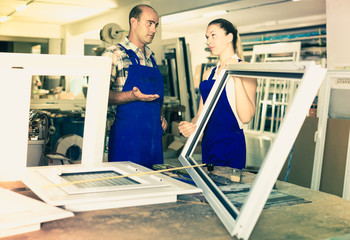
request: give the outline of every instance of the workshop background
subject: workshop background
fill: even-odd
[[[350,69],[350,49],[347,45],[350,39],[347,23],[350,19],[350,2],[346,0],[301,0],[297,1],[285,0],[211,0],[191,1],[179,0],[175,1],[161,0],[140,1],[122,0],[47,0],[39,1],[1,0],[0,5],[0,52],[89,56],[100,55],[105,48],[121,40],[127,35],[128,25],[128,13],[133,6],[139,3],[149,4],[156,9],[160,17],[160,24],[155,38],[150,47],[155,52],[158,64],[164,78],[165,96],[163,112],[170,125],[163,138],[165,162],[174,165],[178,165],[177,158],[186,140],[179,133],[177,127],[179,121],[192,119],[196,113],[200,96],[198,88],[203,71],[216,63],[217,59],[211,55],[206,47],[205,30],[207,25],[211,20],[221,17],[230,20],[238,27],[243,44],[245,60],[249,62],[278,62],[311,60],[335,73],[331,78],[330,97],[320,96],[316,97],[279,179],[306,187],[311,187],[315,156],[322,156],[323,164],[319,190],[346,198],[343,185],[347,182],[347,165],[349,161],[349,142],[350,110],[348,102],[350,98],[350,74],[345,71]],[[86,76],[33,76],[27,166],[80,163],[83,138],[85,101],[88,81]],[[247,171],[257,172],[269,148],[275,137],[289,103],[287,98],[293,96],[297,86],[274,80],[259,79],[257,91],[257,112],[251,123],[245,128],[247,147]],[[327,133],[321,148],[317,147],[316,136],[320,109],[326,113]],[[113,120],[113,109],[109,109],[107,117],[104,158],[106,160],[108,149],[108,130]],[[200,143],[193,156],[200,161]],[[119,34],[110,34],[114,30]]]
[[[163,110],[169,125],[163,140],[165,159],[176,165],[177,157],[186,139],[180,136],[177,127],[179,121],[192,119],[196,113],[200,96],[198,88],[203,71],[216,63],[217,59],[211,56],[206,46],[204,35],[207,23],[211,20],[220,17],[230,20],[238,27],[243,44],[245,60],[249,62],[276,62],[312,60],[329,70],[347,70],[350,65],[347,44],[350,35],[345,25],[349,18],[347,11],[350,7],[349,2],[344,0],[334,1],[313,0],[287,1],[268,0],[260,1],[223,1],[217,0],[195,1],[115,1],[109,0],[97,1],[57,1],[53,0],[39,1],[22,1],[2,0],[0,6],[0,52],[78,55],[100,55],[105,48],[127,36],[128,24],[128,13],[131,7],[139,3],[147,3],[155,8],[161,18],[156,37],[150,47],[156,54],[157,61],[163,75],[166,95]],[[83,138],[85,98],[88,79],[84,76],[37,76],[33,81],[28,150],[28,167],[43,164],[60,164],[65,161],[78,163],[81,158],[81,149]],[[329,107],[327,134],[324,146],[322,175],[320,190],[342,196],[347,156],[350,109],[345,99],[349,97],[350,79],[346,76],[339,76],[332,84],[332,90],[329,99]],[[285,83],[273,81],[259,80],[257,91],[257,111],[255,117],[245,130],[247,146],[247,170],[254,172],[258,170],[275,136],[289,102],[281,98],[292,96],[298,86],[283,87]],[[310,187],[315,151],[314,137],[318,126],[318,109],[322,106],[316,97],[293,149],[293,154],[282,171],[280,178],[305,187]],[[113,120],[113,109],[109,109],[108,115],[105,150],[105,161],[108,151],[108,130]],[[200,144],[194,155],[200,159]],[[22,3],[26,9],[15,10]],[[118,30],[119,34],[110,35],[112,30]]]
[[[317,95],[310,106],[308,113],[265,206],[261,219],[257,224],[252,239],[281,239],[280,236],[332,236],[346,234],[342,239],[349,239],[350,183],[350,68],[350,32],[347,25],[350,20],[350,1],[345,0],[177,0],[98,0],[0,0],[0,52],[74,56],[100,56],[106,48],[123,40],[128,33],[128,14],[132,7],[142,3],[152,5],[157,11],[161,20],[156,35],[150,47],[155,53],[158,65],[163,77],[165,96],[162,111],[169,125],[163,136],[164,165],[153,166],[157,170],[182,166],[178,158],[187,140],[178,132],[178,123],[183,120],[189,121],[196,115],[200,97],[199,86],[204,71],[217,63],[218,59],[211,55],[206,45],[205,31],[208,23],[215,18],[226,18],[237,26],[241,37],[244,53],[244,60],[251,63],[290,62],[313,61],[327,70],[327,74]],[[192,187],[193,181],[184,169],[167,173],[167,177],[189,183],[190,195],[175,196],[178,205],[167,204],[119,209],[113,208],[107,211],[80,212],[72,220],[51,222],[43,227],[44,231],[34,233],[27,239],[62,239],[66,234],[54,234],[64,229],[72,239],[83,239],[85,234],[91,234],[91,239],[102,238],[102,231],[106,239],[122,232],[121,236],[136,236],[127,239],[139,239],[140,232],[145,239],[172,239],[179,232],[193,240],[193,234],[200,239],[215,239],[210,233],[222,240],[229,237],[198,188]],[[86,115],[89,75],[33,75],[31,83],[27,160],[26,167],[62,165],[76,166],[82,162],[85,120]],[[244,127],[247,150],[247,162],[246,167],[235,182],[235,171],[215,168],[215,174],[210,170],[209,176],[232,201],[235,206],[241,207],[246,198],[251,182],[262,167],[265,158],[276,137],[292,99],[301,82],[285,79],[257,78],[256,112],[252,121]],[[1,188],[3,187],[38,198],[33,188],[16,183],[0,182],[0,194],[4,198],[1,210],[6,212],[6,204],[11,204],[15,196]],[[103,163],[107,162],[109,130],[114,120],[115,108],[109,107],[106,113],[106,129],[104,134]],[[208,229],[195,229],[198,233],[181,226],[200,223],[199,218]],[[191,156],[201,164],[201,146],[199,142]],[[234,191],[225,185],[228,181],[241,184]],[[51,209],[42,210],[34,204],[29,206],[44,214]],[[72,217],[72,212],[57,212],[62,217]],[[16,98],[17,89],[7,89]],[[16,143],[1,143],[3,149]],[[156,236],[144,234],[150,228]],[[154,198],[145,197],[140,205]],[[10,118],[11,114],[4,112],[2,117]],[[2,158],[1,163],[6,166],[8,160]],[[284,238],[285,239],[315,239],[311,238]],[[237,197],[243,191],[244,198]],[[79,224],[91,224],[82,228]],[[17,126],[2,126],[13,129]],[[138,226],[140,231],[135,231],[134,226]],[[2,173],[7,171],[2,165]],[[115,228],[117,224],[124,228]],[[2,233],[0,222],[0,238]],[[164,232],[170,235],[165,237]]]

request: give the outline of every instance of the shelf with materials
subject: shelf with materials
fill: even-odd
[[[297,42],[301,42],[301,60],[314,60],[317,62],[326,57],[326,39],[327,41],[326,24],[319,25],[306,27],[285,29],[281,30],[258,32],[254,32],[241,34],[242,45],[246,61],[250,61],[253,50],[254,45],[261,45],[277,43]]]
[[[245,46],[262,44],[266,44],[282,42],[300,41],[318,40],[326,39],[326,34],[322,34],[322,35],[311,36],[305,37],[290,38],[271,40],[264,40],[263,36],[262,39],[263,40],[258,41],[246,42],[242,42],[242,45]]]

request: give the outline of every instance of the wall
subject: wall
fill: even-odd
[[[129,30],[129,24],[128,17],[130,10],[134,7],[136,3],[126,5],[117,9],[109,11],[95,17],[82,21],[67,25],[65,29],[66,29],[65,49],[66,49],[65,54],[83,55],[84,51],[84,40],[99,40],[99,30],[103,28],[106,24],[111,23],[115,23],[119,25],[123,30]],[[162,59],[161,34],[161,23],[157,29],[157,33],[153,41],[149,46],[154,52],[156,56],[156,61],[160,64]]]
[[[349,46],[350,38],[349,24],[350,18],[350,0],[327,0],[326,3],[327,27],[327,65],[329,70],[332,70],[346,68],[350,69],[350,50]]]
[[[111,23],[116,23],[121,26],[122,30],[126,28],[128,23],[128,19],[125,8],[116,9],[108,11],[100,15],[81,21],[66,25],[65,28],[64,50],[63,54],[72,55],[84,55],[84,39],[92,39],[99,40],[99,30],[103,28],[106,24]]]
[[[185,38],[186,42],[189,46],[191,56],[192,68],[192,72],[194,75],[196,68],[196,66],[200,65],[203,63],[207,62],[207,58],[210,54],[211,53],[205,51],[206,46],[207,47],[205,35],[205,29],[202,30],[204,31],[194,33],[189,35],[189,34],[174,33],[168,34],[163,34],[162,36],[162,40],[178,38],[183,37]]]
[[[330,117],[327,124],[326,140],[324,150],[322,170],[320,186],[320,190],[340,196],[343,194],[343,188],[345,169],[347,157],[347,152],[349,137],[350,119],[334,119]],[[346,0],[326,0],[327,29],[327,70],[350,69],[350,49],[348,45],[350,41],[350,34],[348,24],[350,20],[350,1]]]
[[[9,22],[1,23],[0,26],[0,35],[3,36],[22,37],[45,38],[62,38],[63,36],[62,31],[62,27],[58,24],[37,23],[31,22],[23,22],[7,21]]]
[[[49,41],[49,53],[52,54],[57,54],[57,55],[61,54],[62,50],[61,51],[62,47],[62,39],[60,38],[50,38]]]

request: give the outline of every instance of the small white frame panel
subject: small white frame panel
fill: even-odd
[[[0,238],[33,231],[40,230],[41,223],[60,219],[75,216],[72,212],[68,211],[55,207],[49,205],[42,202],[20,194],[11,191],[6,189],[0,188],[0,197],[1,201],[0,210]]]
[[[234,76],[241,77],[263,77],[302,80],[294,97],[288,108],[287,112],[274,141],[267,154],[248,196],[243,205],[240,212],[222,192],[201,168],[191,168],[187,170],[195,182],[203,191],[206,198],[224,225],[231,235],[238,239],[248,239],[257,221],[266,202],[288,155],[299,132],[310,107],[325,76],[326,70],[317,65],[313,62],[299,62],[297,63],[268,63],[246,64],[237,64],[229,65],[226,69],[221,72],[212,89],[197,121],[197,127],[195,131],[188,139],[179,157],[180,162],[185,166],[197,165],[196,161],[191,156],[194,150],[226,83],[229,78]]]
[[[257,55],[264,55],[265,59],[264,57],[265,62],[280,62],[284,61],[289,62],[298,62],[300,57],[301,46],[301,42],[289,42],[287,43],[276,43],[270,44],[254,45],[253,50],[251,61],[251,63],[257,63],[256,59]],[[293,56],[281,57],[268,57],[269,54],[282,54],[280,53],[290,54]]]
[[[144,188],[149,188],[166,187],[170,185],[163,180],[163,179],[152,175],[148,175],[144,177],[132,176],[128,177],[130,184],[117,184],[125,179],[122,178],[113,180],[114,179],[80,184],[70,184],[71,181],[67,181],[65,177],[66,174],[94,174],[94,176],[87,177],[79,179],[82,176],[75,176],[75,181],[83,181],[86,179],[95,179],[107,177],[106,175],[98,176],[105,172],[115,172],[121,175],[137,174],[139,170],[131,165],[118,164],[114,164],[110,167],[104,166],[105,167],[84,168],[71,166],[70,168],[65,167],[45,168],[41,167],[36,169],[36,173],[37,173],[43,176],[52,183],[57,184],[68,184],[60,186],[61,190],[65,191],[68,195],[77,194],[105,192],[127,190],[132,190]],[[110,174],[108,177],[119,177],[115,174]]]
[[[73,165],[66,165],[28,168],[23,179],[23,181],[31,190],[48,204],[56,206],[64,206],[64,208],[75,212],[124,207],[165,203],[172,202],[176,202],[178,194],[202,193],[201,189],[171,178],[161,173],[155,174],[149,174],[132,178],[141,184],[130,185],[127,189],[124,185],[109,188],[110,190],[99,191],[99,187],[92,189],[85,193],[76,193],[70,194],[65,191],[63,187],[51,185],[59,184],[64,182],[60,176],[64,172],[84,172],[100,170],[100,171],[113,169],[126,175],[144,172],[149,172],[153,170],[131,162],[104,162],[106,163],[95,164],[93,168]]]

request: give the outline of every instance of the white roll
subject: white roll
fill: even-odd
[[[77,160],[81,160],[81,155],[83,143],[83,139],[81,136],[74,134],[67,134],[59,139],[56,144],[55,148],[55,152],[60,153],[66,156],[67,156],[67,152],[69,148],[74,146],[80,148],[80,154],[79,159],[75,159]]]

